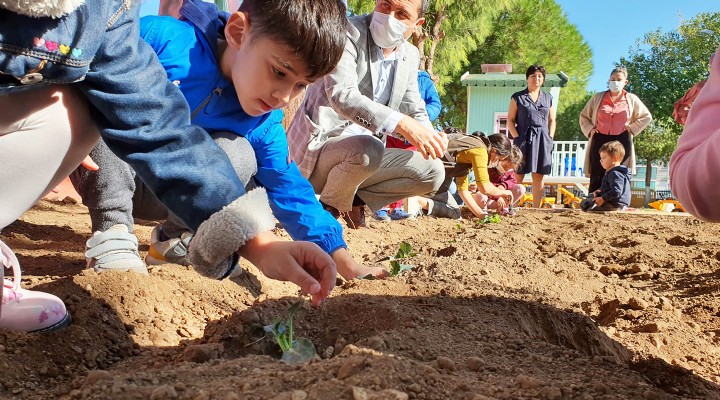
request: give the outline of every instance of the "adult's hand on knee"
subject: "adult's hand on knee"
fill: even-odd
[[[336,279],[336,265],[332,258],[314,243],[298,241],[282,241],[270,232],[263,232],[246,243],[240,250],[240,255],[244,257],[254,265],[267,277],[276,280],[293,282],[300,287],[302,291],[311,295],[313,305],[318,306],[327,298],[335,285]]]
[[[396,131],[400,134],[415,147],[420,154],[426,159],[434,159],[442,157],[447,147],[447,138],[443,133],[435,131],[424,126],[409,116],[404,116],[397,125]]]

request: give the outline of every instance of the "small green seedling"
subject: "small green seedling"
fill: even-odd
[[[282,355],[281,360],[290,363],[302,363],[308,361],[314,357],[316,353],[316,349],[311,341],[303,337],[293,338],[293,319],[295,314],[301,309],[302,301],[298,301],[291,306],[288,310],[288,315],[286,320],[278,320],[277,322],[264,326],[264,331],[271,334],[282,350]]]
[[[413,251],[411,245],[405,242],[402,242],[399,247],[398,251],[395,256],[391,256],[390,259],[391,268],[390,272],[390,276],[397,276],[404,271],[409,270],[415,267],[415,265],[407,264],[402,264],[397,260],[400,260],[412,257],[416,255]]]
[[[487,215],[482,219],[477,220],[477,224],[500,223],[501,219],[501,218],[499,214],[493,214],[491,215]]]
[[[401,264],[398,260],[404,259],[412,257],[416,255],[412,250],[412,246],[406,242],[402,242],[399,247],[398,251],[395,256],[389,257],[390,261],[391,267],[389,275],[393,277],[398,275],[403,272],[411,269],[415,267],[415,265],[409,264]],[[377,278],[371,274],[369,274],[362,277],[361,279],[368,280],[376,280]]]

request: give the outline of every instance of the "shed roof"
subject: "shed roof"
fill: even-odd
[[[527,77],[523,74],[504,74],[500,73],[478,74],[472,74],[466,73],[461,78],[461,85],[466,86],[505,87],[527,87]],[[543,87],[565,87],[569,79],[565,73],[560,72],[557,74],[546,74],[545,81]]]

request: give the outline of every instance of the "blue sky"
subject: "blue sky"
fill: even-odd
[[[678,28],[682,20],[689,20],[700,12],[720,12],[720,1],[713,0],[555,0],[564,10],[570,23],[576,26],[592,50],[594,70],[588,85],[588,90],[595,91],[606,90],[610,72],[620,58],[627,55],[630,48],[634,46],[636,40],[642,38],[644,34],[659,29],[665,33]],[[720,39],[720,31],[714,40]]]
[[[720,1],[716,0],[555,0],[564,10],[570,22],[578,27],[581,34],[592,49],[594,72],[589,82],[588,90],[597,91],[605,90],[610,71],[621,57],[626,56],[636,40],[642,38],[644,34],[659,29],[665,32],[675,29],[679,26],[682,19],[690,19],[701,12],[720,12]],[[156,14],[160,0],[144,0],[141,7],[141,15]],[[720,31],[715,39],[720,39]]]

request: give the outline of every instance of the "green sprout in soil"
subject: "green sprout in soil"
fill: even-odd
[[[498,223],[502,220],[499,214],[493,214],[491,215],[487,215],[482,219],[478,219],[477,222],[478,225],[486,224],[491,223]]]
[[[316,353],[316,349],[311,341],[303,337],[293,338],[293,321],[294,315],[302,308],[302,301],[298,301],[289,308],[287,319],[283,320],[279,320],[271,324],[264,326],[264,331],[271,335],[281,348],[282,354],[281,360],[291,363],[302,363],[308,361],[314,357]]]
[[[403,272],[412,269],[416,266],[412,264],[401,264],[398,260],[406,259],[412,257],[416,255],[413,251],[412,246],[406,242],[402,242],[395,256],[391,256],[390,259],[391,268],[389,272],[389,276],[393,277],[397,276]],[[369,280],[373,280],[377,279],[371,274],[362,277],[362,279]]]
[[[391,268],[390,272],[390,276],[397,276],[404,271],[409,270],[415,267],[415,265],[409,264],[401,264],[398,260],[406,259],[412,257],[416,255],[413,251],[412,246],[406,242],[402,242],[399,247],[398,251],[395,256],[391,256],[390,259]]]

